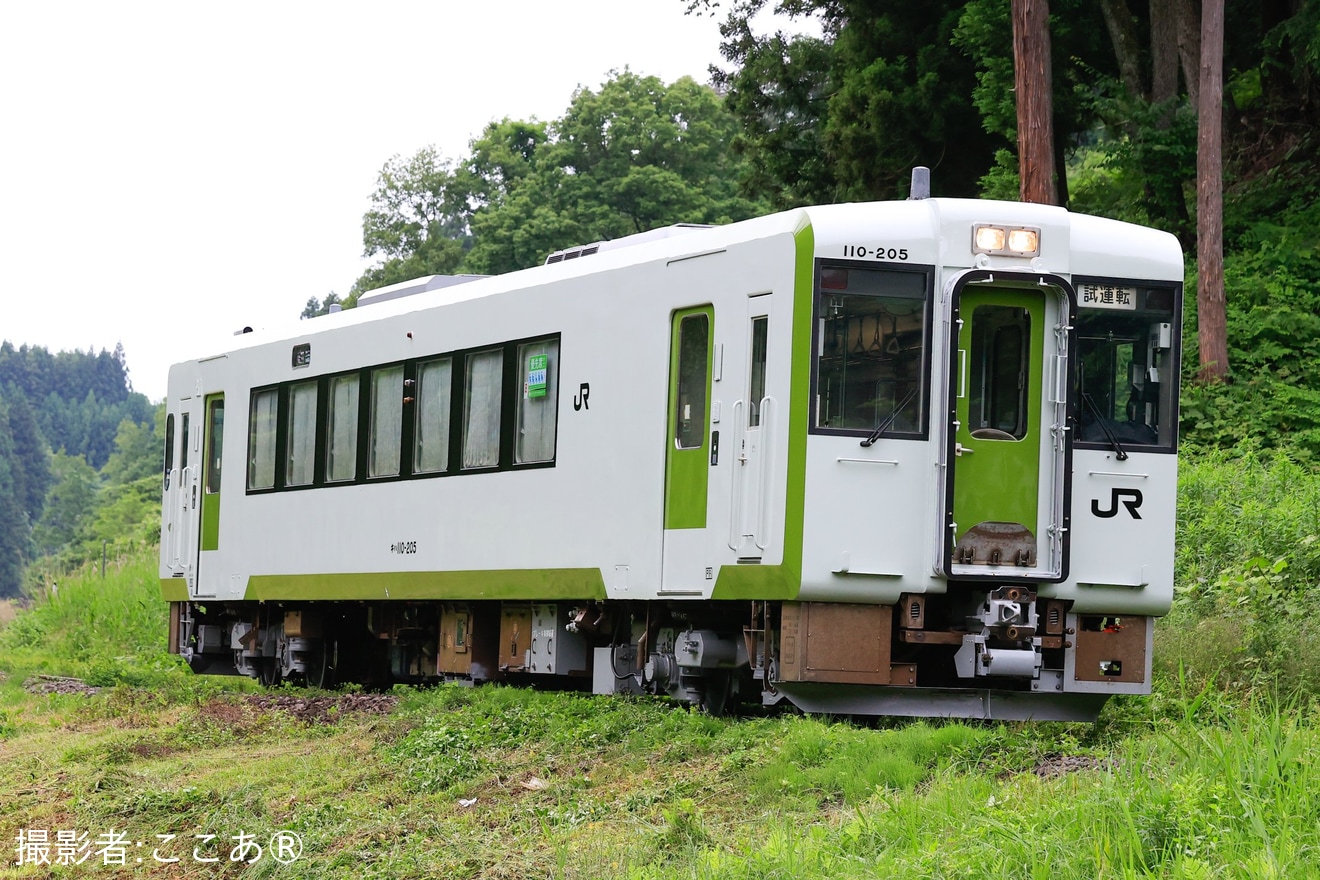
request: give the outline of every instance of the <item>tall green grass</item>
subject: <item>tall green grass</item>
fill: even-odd
[[[1285,450],[1259,450],[1245,443],[1235,451],[1214,450],[1189,453],[1181,460],[1174,609],[1157,629],[1156,662],[1168,681],[1181,671],[1199,682],[1214,681],[1224,688],[1239,690],[1262,688],[1284,694],[1320,695],[1320,576],[1320,476]]]
[[[167,654],[168,606],[160,596],[156,548],[139,548],[120,558],[108,560],[103,578],[99,562],[88,564],[46,587],[33,603],[0,632],[0,664],[12,670],[87,677],[100,684],[135,683],[135,677],[177,667],[178,661]]]

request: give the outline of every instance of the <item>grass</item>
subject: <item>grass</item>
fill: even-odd
[[[247,701],[250,683],[194,676],[161,656],[164,624],[150,558],[124,560],[103,580],[91,570],[18,617],[0,635],[0,837],[15,846],[20,831],[122,832],[134,843],[127,866],[105,866],[97,854],[67,876],[212,876],[216,871],[252,877],[659,878],[889,877],[974,878],[1294,878],[1320,875],[1320,711],[1307,703],[1242,697],[1173,671],[1162,678],[1153,697],[1114,702],[1096,725],[910,722],[866,728],[839,720],[787,716],[719,720],[663,701],[545,693],[499,687],[399,689],[397,708],[385,717],[342,712],[329,724],[312,724]],[[248,832],[264,843],[281,828],[300,834],[305,850],[294,863],[228,864],[233,835]],[[38,695],[21,685],[34,672],[101,676],[107,687],[93,695]],[[10,858],[0,877],[41,877],[43,869],[17,868]],[[225,867],[196,863],[192,847],[222,858]],[[150,856],[158,845],[182,863],[161,866]]]

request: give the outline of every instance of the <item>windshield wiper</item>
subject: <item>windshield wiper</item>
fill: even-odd
[[[1084,402],[1090,410],[1101,430],[1107,439],[1115,453],[1116,461],[1127,461],[1128,455],[1111,429],[1090,394],[1083,392],[1081,396]]]
[[[899,403],[887,418],[882,421],[868,437],[860,442],[860,446],[864,448],[871,446],[885,431],[889,429],[906,406],[916,395],[917,389],[913,387]]]

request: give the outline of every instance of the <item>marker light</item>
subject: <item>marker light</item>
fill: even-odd
[[[1034,257],[1040,254],[1040,230],[1028,227],[1004,227],[987,224],[977,224],[974,228],[973,253],[1022,257]]]

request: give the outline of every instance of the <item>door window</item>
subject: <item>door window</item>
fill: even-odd
[[[752,320],[752,347],[749,377],[748,412],[748,428],[760,427],[762,416],[760,409],[761,403],[765,396],[765,378],[767,355],[768,317],[757,317]]]
[[[677,448],[686,449],[702,447],[705,435],[709,340],[709,323],[706,314],[697,314],[681,319],[680,330],[677,399],[678,408],[674,434]]]
[[[209,456],[205,490],[207,494],[216,494],[220,492],[223,455],[223,424],[224,404],[222,398],[210,401],[207,428],[208,433],[206,444]]]
[[[1026,309],[1000,305],[981,305],[974,310],[969,383],[969,430],[976,439],[1021,440],[1027,432],[1028,345],[1030,338],[1030,314]]]

